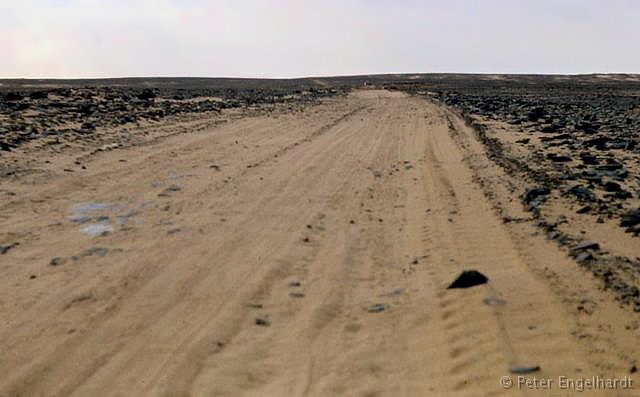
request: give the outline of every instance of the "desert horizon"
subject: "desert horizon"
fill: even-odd
[[[203,396],[623,396],[637,396],[640,344],[640,9],[633,0],[414,1],[172,0],[28,0],[0,4],[0,289],[0,397]]]

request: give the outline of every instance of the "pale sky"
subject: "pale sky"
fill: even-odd
[[[142,76],[263,77],[293,77],[407,72],[522,73],[640,73],[640,0],[628,0],[297,0],[0,0],[0,78],[19,77],[109,77]]]

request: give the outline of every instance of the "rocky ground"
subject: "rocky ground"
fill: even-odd
[[[45,83],[21,83],[14,81],[0,83],[0,152],[10,152],[27,143],[36,141],[35,147],[65,145],[74,142],[86,143],[99,140],[97,129],[137,126],[141,123],[158,122],[168,117],[189,116],[219,112],[224,109],[267,108],[271,106],[287,104],[297,107],[337,94],[339,90],[300,85],[289,87],[270,86],[266,88],[253,87],[249,84],[239,88],[232,85],[204,84],[200,86],[192,83],[176,85],[175,80],[150,84],[148,79],[136,84],[125,84],[119,80],[115,83],[88,80],[75,84],[64,82],[55,84]],[[0,175],[10,175],[17,171],[0,157]],[[120,138],[118,144],[126,143],[127,139]]]
[[[624,378],[637,376],[640,332],[638,205],[638,82],[635,76],[525,76],[393,75],[293,80],[139,79],[80,81],[0,81],[2,148],[0,158],[0,291],[0,396],[185,396],[236,395],[259,396],[514,395],[499,382],[502,377]],[[632,390],[588,390],[586,396],[634,395]],[[543,395],[573,394],[556,389],[535,391]]]
[[[500,79],[481,81],[472,79],[451,84],[408,83],[391,86],[447,105],[458,110],[492,154],[492,159],[512,174],[527,180],[527,186],[522,192],[522,203],[536,219],[535,223],[549,238],[567,249],[570,256],[604,280],[605,286],[615,291],[619,299],[640,311],[640,257],[610,251],[611,236],[605,236],[603,241],[589,240],[584,221],[591,217],[596,224],[611,223],[623,229],[631,238],[640,235],[640,83],[635,79],[607,79],[594,76],[590,79],[559,79],[538,77],[538,81]],[[564,203],[564,212],[553,206]],[[640,244],[637,238],[628,244]],[[578,216],[568,217],[567,210]]]

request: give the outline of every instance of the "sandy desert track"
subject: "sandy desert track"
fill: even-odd
[[[416,396],[573,395],[568,391],[503,389],[498,381],[515,365],[541,365],[536,377],[626,376],[637,351],[638,330],[629,326],[629,319],[593,279],[552,244],[534,235],[526,223],[505,225],[474,179],[483,163],[483,148],[456,115],[437,105],[399,93],[371,90],[332,99],[301,112],[250,117],[126,149],[103,152],[92,157],[84,173],[62,174],[38,182],[10,181],[3,185],[17,194],[0,201],[0,226],[5,240],[16,239],[21,243],[0,257],[0,396]],[[445,289],[460,271],[474,267],[489,277],[489,284],[465,290]],[[585,295],[598,304],[598,316],[588,316],[574,306]],[[633,395],[633,391],[603,390],[586,395]],[[110,230],[106,235],[89,234],[95,230]],[[514,201],[510,210],[518,213],[520,204]]]

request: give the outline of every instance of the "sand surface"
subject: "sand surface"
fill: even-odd
[[[497,186],[507,186],[506,177],[488,159],[473,133],[452,111],[402,93],[370,90],[330,99],[299,112],[277,112],[238,118],[125,148],[98,152],[86,158],[83,172],[62,172],[3,181],[0,208],[1,243],[20,242],[0,257],[0,396],[420,396],[575,395],[573,391],[504,389],[499,382],[515,366],[540,365],[539,378],[606,376],[624,378],[638,355],[638,321],[599,286],[598,282],[526,222],[503,222],[500,212],[527,219],[516,192],[495,188],[491,200],[477,179],[502,181]],[[486,275],[490,283],[469,289],[447,290],[448,284],[463,270],[474,268]],[[599,390],[580,395],[638,395],[631,391]],[[72,162],[61,155],[51,166]],[[164,128],[185,129],[178,123]]]

